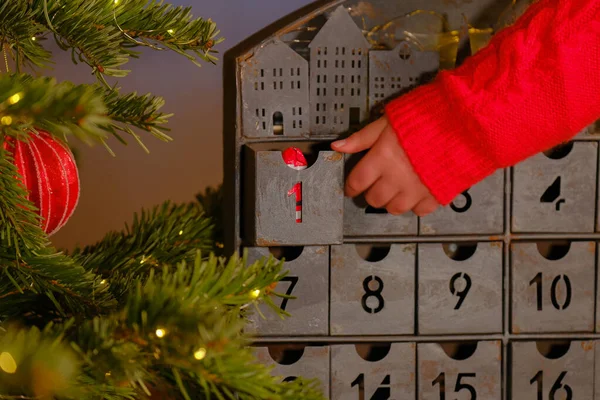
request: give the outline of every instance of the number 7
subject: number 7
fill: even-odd
[[[299,278],[294,276],[289,276],[281,279],[281,282],[290,282],[290,286],[288,288],[286,292],[286,296],[290,296],[299,280]],[[289,298],[285,298],[282,300],[281,309],[285,311]]]

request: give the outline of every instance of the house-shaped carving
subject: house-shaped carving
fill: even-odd
[[[414,87],[432,78],[437,72],[439,68],[439,53],[431,51],[419,51],[405,41],[392,50],[372,50],[369,54],[369,105],[371,109],[380,107],[386,102],[404,93]]]
[[[300,136],[307,135],[309,131],[309,86],[308,81],[309,71],[308,62],[286,44],[276,39],[257,49],[254,54],[243,62],[241,66],[242,98],[242,127],[245,136],[253,137]]]
[[[329,18],[309,45],[310,51],[310,99],[311,113],[310,117],[311,133],[315,135],[322,135],[344,133],[352,126],[357,125],[368,117],[367,100],[368,92],[368,53],[370,46],[365,36],[342,5],[332,12]]]

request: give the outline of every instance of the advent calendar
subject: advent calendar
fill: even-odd
[[[347,156],[331,151],[330,142],[354,132],[381,115],[383,104],[413,88],[432,80],[440,70],[459,62],[465,49],[471,55],[511,11],[510,3],[492,0],[454,1],[320,1],[287,17],[230,50],[225,59],[225,104],[224,132],[227,247],[229,254],[247,252],[250,262],[271,256],[283,259],[289,273],[275,289],[296,299],[275,299],[291,316],[283,320],[265,307],[264,316],[252,315],[248,329],[253,336],[256,354],[262,362],[275,366],[273,373],[286,381],[298,376],[320,379],[324,393],[332,400],[434,399],[438,400],[563,399],[600,399],[600,353],[598,279],[598,137],[594,125],[579,134],[572,142],[533,157],[513,168],[499,171],[457,197],[452,204],[422,219],[410,214],[396,217],[367,205],[364,198],[344,198],[344,179],[362,155]],[[291,147],[298,148],[306,158],[306,168],[290,168],[281,154]]]

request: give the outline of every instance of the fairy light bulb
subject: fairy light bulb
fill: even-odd
[[[7,126],[12,124],[12,117],[8,116],[2,116],[4,117],[0,118],[0,123]]]
[[[194,358],[199,361],[205,358],[207,352],[205,348],[200,348],[194,352]]]
[[[10,353],[6,352],[2,352],[1,354],[0,352],[0,369],[6,373],[10,374],[14,374],[16,372],[17,368],[17,364],[13,357]]]
[[[8,100],[9,104],[13,105],[20,101],[22,98],[22,93],[16,93],[8,98]]]
[[[173,34],[174,32],[174,30],[173,29],[169,29],[167,32],[170,34]]]
[[[259,289],[254,289],[256,290],[251,291],[251,293],[250,293],[252,297],[256,299],[257,298],[260,296],[261,292]]]
[[[157,328],[159,329],[156,329],[155,333],[158,338],[162,338],[166,336],[167,333],[165,329],[161,328]]]

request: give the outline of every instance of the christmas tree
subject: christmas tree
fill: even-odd
[[[215,63],[215,47],[221,40],[214,22],[193,17],[190,9],[151,0],[1,0],[0,5],[0,30],[5,72],[0,73],[0,333],[0,398],[7,399],[291,399],[323,399],[316,382],[299,379],[286,383],[270,375],[270,370],[256,361],[244,332],[245,314],[262,301],[272,305],[274,312],[282,313],[271,300],[271,290],[285,274],[282,263],[271,258],[248,265],[244,257],[224,258],[220,253],[220,191],[208,190],[190,204],[164,204],[142,212],[126,230],[107,234],[101,242],[69,253],[53,248],[48,236],[65,223],[75,207],[79,191],[77,169],[68,145],[74,140],[109,146],[129,139],[142,144],[145,132],[163,141],[170,141],[166,124],[170,116],[162,112],[163,100],[157,96],[119,93],[118,79],[129,74],[123,66],[143,48],[172,51],[196,64]],[[90,86],[58,81],[43,75],[53,56],[43,45],[45,39],[52,39],[78,63],[87,65],[98,81]]]

